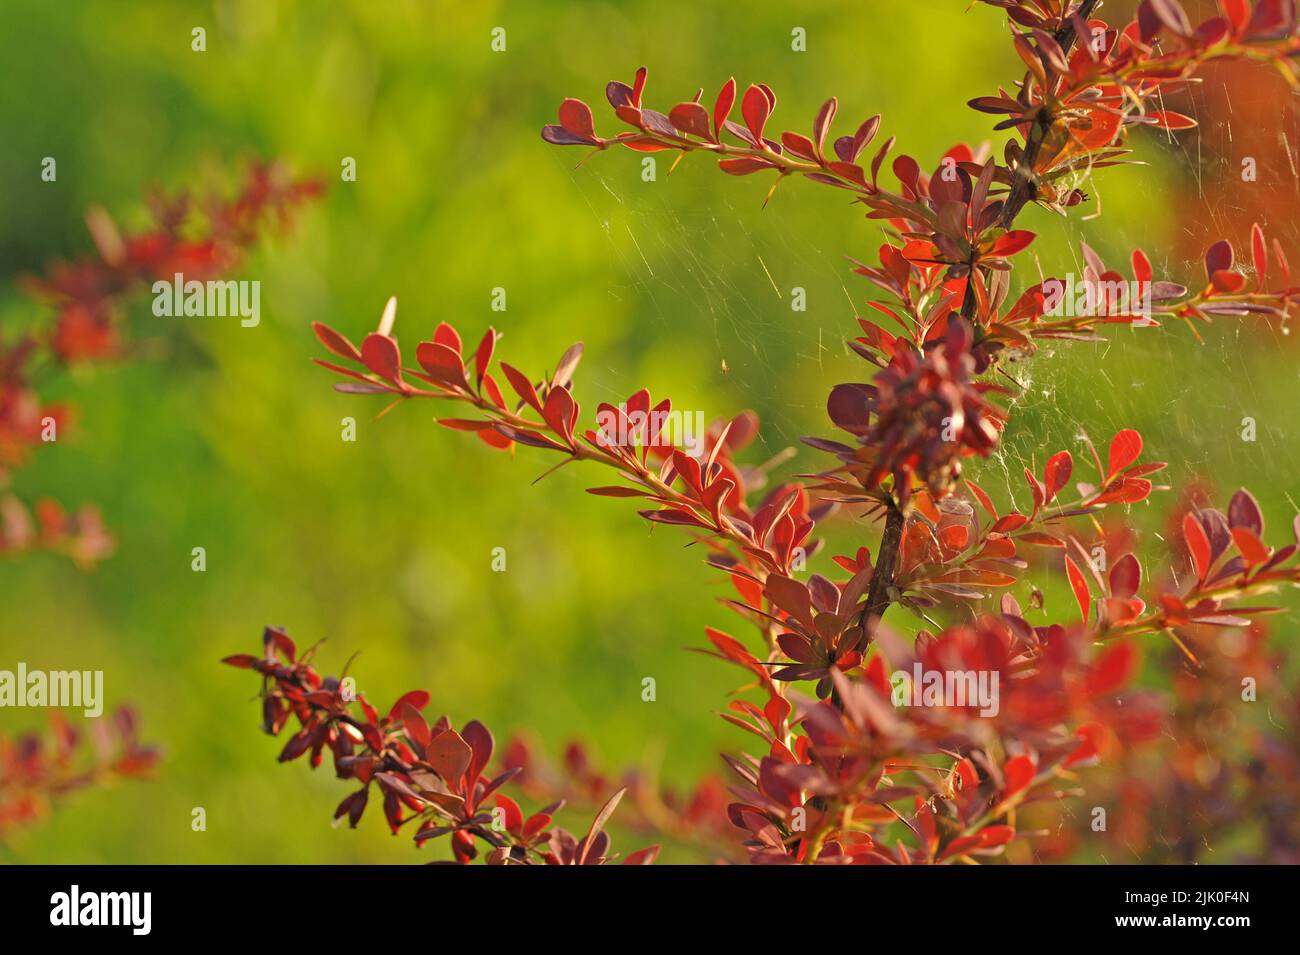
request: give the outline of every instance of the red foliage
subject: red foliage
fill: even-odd
[[[171,279],[176,270],[203,279],[222,274],[236,265],[270,217],[285,223],[295,206],[321,190],[317,183],[290,180],[277,165],[253,164],[238,195],[229,201],[209,196],[197,233],[187,196],[151,198],[156,224],[145,232],[123,236],[103,209],[91,209],[85,218],[98,252],[70,263],[56,263],[42,276],[24,280],[29,293],[55,310],[54,326],[21,334],[13,343],[0,342],[0,492],[0,558],[41,549],[66,554],[82,565],[91,565],[111,553],[114,543],[94,505],[85,505],[71,515],[52,498],[40,498],[31,508],[7,490],[13,471],[26,465],[32,452],[71,423],[69,408],[43,400],[37,381],[63,365],[122,357],[122,316],[128,297],[157,278]],[[143,776],[158,759],[157,751],[136,741],[134,710],[123,708],[107,719],[92,724],[90,755],[86,756],[82,736],[55,712],[47,739],[30,733],[12,741],[0,736],[0,834],[40,818],[59,795],[106,780]]]
[[[75,790],[116,778],[135,778],[147,775],[158,759],[157,750],[137,742],[135,714],[130,708],[123,708],[91,725],[90,742],[55,711],[51,714],[51,730],[45,735],[25,734],[13,739],[0,735],[0,839],[13,829],[29,825],[49,812],[54,801]]]
[[[645,105],[646,70],[605,90],[616,116],[632,130],[602,138],[587,104],[569,98],[541,135],[553,144],[714,155],[728,174],[775,173],[776,185],[792,174],[846,191],[887,229],[878,264],[855,268],[891,300],[870,305],[902,330],[895,334],[866,319],[851,346],[874,370],[871,382],[836,386],[828,397],[828,414],[856,443],[805,439],[837,460],[833,469],[752,499],[758,472],[737,461],[758,426],[749,412],[716,429],[698,454],[667,445],[654,423],[672,404],[639,390],[619,408],[600,404],[596,428],[585,427],[572,382],[581,346],[570,347],[549,375],[530,375],[494,360],[497,336],[491,328],[470,353],[457,330],[443,322],[405,366],[393,329],[395,302],[359,347],[333,328],[315,326],[343,392],[458,401],[474,417],[438,419],[503,451],[521,444],[613,469],[622,483],[589,488],[596,495],[643,499],[648,522],[679,525],[706,547],[739,596],[727,604],[759,632],[751,644],[709,628],[710,654],[739,667],[745,684],[722,718],[762,741],[756,754],[725,758],[739,780],[726,813],[753,862],[941,864],[995,855],[1029,836],[1016,817],[1026,804],[1060,802],[1082,766],[1154,739],[1167,713],[1161,698],[1127,688],[1139,669],[1139,638],[1165,634],[1192,660],[1185,635],[1245,628],[1271,608],[1248,605],[1249,598],[1300,581],[1297,544],[1267,545],[1255,499],[1240,490],[1223,513],[1202,507],[1180,522],[1189,557],[1153,582],[1131,552],[1099,565],[1084,541],[1101,519],[1158,491],[1136,430],[1119,430],[1102,456],[1084,439],[1093,475],[1081,478],[1068,450],[1025,472],[1028,504],[1003,510],[960,470],[963,459],[993,453],[1010,415],[989,396],[1011,391],[992,382],[1004,360],[1033,353],[1038,339],[1094,339],[1110,323],[1154,327],[1157,314],[1206,322],[1218,316],[1284,315],[1298,296],[1279,247],[1254,230],[1254,287],[1221,241],[1206,253],[1207,285],[1199,292],[1154,277],[1145,253],[1132,254],[1134,280],[1149,308],[1104,291],[1077,314],[1057,316],[1041,281],[1008,304],[1015,259],[1035,238],[1013,222],[1030,201],[1063,214],[1086,200],[1080,186],[1093,171],[1125,161],[1127,135],[1142,125],[1181,130],[1193,121],[1159,107],[1161,94],[1184,84],[1208,60],[1250,56],[1287,74],[1300,44],[1294,5],[1270,0],[1224,2],[1224,14],[1193,28],[1177,0],[1143,0],[1135,21],[1118,30],[1093,17],[1096,0],[985,0],[1006,9],[1026,72],[1016,91],[970,101],[1017,133],[998,160],[962,145],[949,150],[929,177],[910,155],[893,159],[894,188],[881,178],[892,138],[863,166],[857,162],[881,126],[877,116],[830,140],[837,100],[822,105],[808,134],[770,131],[776,97],[766,85],[724,84],[710,111],[699,97],[661,113]],[[493,861],[521,861],[538,846],[512,803],[506,835],[486,829],[480,801],[505,777],[482,775],[489,749],[462,742],[448,727],[366,720],[342,741],[334,687],[266,658],[232,658],[267,675],[268,729],[278,732],[291,707],[303,724],[285,751],[291,756],[345,744],[345,760],[393,760],[403,787],[385,791],[391,825],[399,825],[402,804],[452,839],[455,859],[467,862],[476,839],[489,843]],[[816,547],[815,524],[837,507],[884,520],[878,546],[833,558],[846,577],[797,576]],[[1018,585],[1030,559],[1044,555],[1066,582],[1078,605],[1046,625],[1031,625],[1009,591],[991,608],[991,591]],[[969,696],[907,701],[920,687],[979,673],[999,688],[997,706],[974,705]],[[880,621],[895,603],[938,623],[909,642]],[[1084,280],[1103,289],[1124,279],[1084,246]],[[551,839],[551,857],[581,859],[584,843]],[[428,750],[430,732],[453,741],[458,761]],[[1132,536],[1111,517],[1106,545]],[[338,810],[351,813],[365,789]]]
[[[263,728],[277,736],[293,716],[299,725],[279,755],[283,763],[308,755],[313,768],[320,765],[328,748],[337,777],[360,782],[362,787],[345,797],[334,812],[336,821],[346,816],[354,829],[369,803],[372,785],[376,788],[384,816],[393,834],[412,822],[416,844],[448,836],[455,861],[465,863],[479,856],[478,840],[491,847],[486,860],[494,864],[602,865],[610,859],[610,838],[602,827],[626,791],[622,789],[610,795],[581,839],[550,823],[562,803],[555,803],[526,818],[516,802],[499,790],[521,771],[518,766],[487,774],[495,746],[493,736],[483,724],[471,720],[458,733],[444,715],[431,725],[420,712],[429,704],[429,693],[414,689],[397,700],[383,717],[364,695],[350,692],[343,678],[321,677],[311,665],[315,646],[299,655],[295,642],[282,629],[266,628],[263,656],[234,655],[222,661],[235,667],[253,669],[263,676]],[[623,864],[647,864],[657,855],[657,846],[631,853]]]
[[[123,235],[103,208],[91,208],[85,218],[97,251],[69,263],[56,262],[42,275],[23,280],[29,294],[55,311],[53,327],[22,334],[13,343],[0,342],[0,489],[8,485],[11,471],[24,465],[37,447],[49,440],[47,428],[60,435],[72,419],[68,407],[43,401],[37,381],[59,367],[123,357],[122,317],[128,298],[157,279],[171,280],[178,271],[199,282],[230,272],[271,219],[285,225],[296,207],[322,190],[319,182],[291,179],[279,165],[256,163],[249,168],[239,194],[229,201],[213,195],[197,203],[184,193],[170,200],[158,194],[149,197],[155,225],[140,233]],[[95,507],[87,505],[70,515],[54,500],[40,499],[32,510],[11,493],[0,497],[0,557],[40,548],[65,553],[86,566],[106,557],[115,545]],[[196,205],[202,215],[191,214]]]

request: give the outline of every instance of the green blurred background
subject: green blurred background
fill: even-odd
[[[754,463],[828,427],[822,408],[829,386],[867,373],[842,345],[869,290],[843,256],[872,257],[881,235],[834,190],[789,181],[764,211],[765,177],[730,179],[696,156],[644,183],[638,154],[610,152],[574,169],[584,151],[549,147],[537,135],[566,94],[589,101],[606,136],[619,128],[604,105],[604,83],[649,66],[648,102],[665,109],[703,86],[709,99],[727,77],[767,83],[778,93],[777,128],[805,129],[825,96],[839,95],[837,134],[875,112],[927,170],[955,142],[1004,141],[965,102],[1021,75],[1000,11],[955,0],[741,5],[692,2],[426,3],[418,0],[155,2],[9,0],[0,7],[0,322],[18,328],[47,315],[18,290],[17,277],[90,250],[82,213],[99,202],[127,226],[141,226],[146,187],[202,187],[250,156],[279,157],[330,185],[290,233],[265,240],[235,276],[262,281],[262,324],[154,318],[138,299],[129,328],[156,356],[64,375],[48,391],[79,406],[76,431],[15,475],[18,494],[100,504],[120,549],[92,573],[44,554],[0,563],[0,666],[104,669],[108,704],[137,703],[145,737],[166,750],[155,781],[84,792],[0,850],[15,862],[409,862],[429,859],[371,815],[357,833],[330,830],[329,815],[346,790],[328,771],[274,762],[282,743],[259,734],[254,679],[216,663],[224,654],[256,651],[264,624],[283,624],[302,646],[327,637],[318,662],[332,673],[356,650],[359,688],[381,703],[416,685],[433,693],[432,710],[541,738],[549,756],[579,736],[609,769],[655,761],[666,781],[685,784],[749,741],[715,717],[736,677],[725,666],[686,651],[710,624],[744,634],[717,602],[723,582],[677,534],[651,531],[626,505],[581,493],[604,476],[575,467],[530,485],[553,460],[526,447],[511,458],[431,425],[432,406],[410,403],[373,422],[380,401],[334,393],[308,324],[319,319],[357,338],[374,327],[386,297],[398,295],[397,332],[409,348],[444,318],[474,342],[493,323],[509,363],[540,372],[574,339],[587,342],[576,391],[586,408],[645,386],[713,419],[752,406],[765,422]],[[1105,345],[1069,344],[1016,370],[1027,388],[1000,456],[972,470],[992,491],[1024,493],[1020,471],[1087,432],[1102,443],[1120,426],[1138,427],[1175,482],[1201,477],[1226,492],[1246,482],[1259,493],[1277,542],[1294,512],[1299,461],[1296,338],[1264,324],[1220,321],[1198,346],[1185,328],[1115,333]],[[1093,222],[1026,212],[1045,271],[1070,270],[1082,237],[1116,263],[1137,243],[1169,277],[1200,281],[1200,264],[1178,247],[1208,223],[1245,247],[1230,160],[1213,151],[1231,138],[1223,117],[1205,114],[1204,138],[1136,137],[1152,167],[1106,170],[1096,185],[1105,215]],[[1270,159],[1254,187],[1277,189],[1269,231],[1297,249],[1295,177]],[[836,553],[861,538],[851,515],[831,528]],[[40,713],[4,711],[0,730],[39,725]],[[1061,587],[1039,572],[1051,608],[1073,613]],[[41,157],[58,158],[58,182],[39,181]],[[340,441],[340,418],[358,418],[357,442]],[[822,465],[807,448],[783,475]],[[339,182],[341,158],[356,157],[357,182]],[[1135,519],[1159,531],[1159,509],[1141,505]],[[207,548],[207,573],[190,571],[192,547]],[[1258,441],[1240,440],[1242,417],[1258,419]],[[507,548],[508,572],[491,572],[492,548]],[[642,677],[657,679],[658,701],[641,703]],[[207,28],[207,52],[190,51],[193,27]],[[491,289],[507,289],[507,312],[490,311]],[[790,310],[792,287],[807,289],[807,312]],[[207,832],[190,831],[194,806],[206,807]],[[793,28],[806,29],[807,53],[790,49]],[[1279,640],[1294,635],[1295,614],[1278,620]],[[671,846],[668,860],[700,859],[689,847]],[[506,28],[507,50],[489,46],[496,26]],[[1280,122],[1294,132],[1293,98]]]

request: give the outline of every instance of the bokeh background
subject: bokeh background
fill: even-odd
[[[716,754],[743,748],[745,737],[716,718],[735,674],[696,653],[704,625],[731,627],[720,580],[676,534],[650,531],[628,506],[581,493],[600,477],[573,467],[531,485],[552,460],[524,447],[512,458],[432,425],[429,404],[406,404],[375,422],[376,401],[335,393],[308,324],[319,319],[357,338],[374,327],[386,297],[398,296],[397,333],[411,343],[445,318],[475,341],[489,323],[505,334],[499,352],[522,369],[549,368],[572,340],[587,343],[576,392],[587,408],[645,386],[713,419],[754,407],[765,424],[754,462],[827,430],[822,401],[831,385],[864,374],[842,343],[869,293],[844,256],[873,256],[880,232],[832,190],[789,181],[764,210],[765,178],[733,179],[697,160],[643,182],[639,155],[610,152],[575,169],[584,152],[547,147],[537,133],[566,94],[592,102],[601,132],[617,128],[602,105],[605,82],[650,67],[649,102],[664,108],[734,77],[778,92],[777,128],[806,128],[823,98],[838,94],[842,127],[881,111],[885,129],[928,170],[953,143],[1004,142],[965,102],[1021,75],[1000,11],[960,0],[790,3],[424,2],[8,0],[0,9],[0,334],[49,318],[18,286],[18,276],[90,251],[83,210],[99,202],[127,226],[143,224],[146,188],[220,187],[248,157],[279,157],[330,186],[289,232],[262,241],[236,277],[262,281],[262,325],[246,330],[230,319],[155,319],[144,295],[128,323],[141,358],[63,374],[46,391],[80,407],[75,429],[14,477],[19,496],[98,503],[120,546],[90,573],[48,554],[0,562],[0,667],[104,669],[108,704],[136,703],[144,737],[166,751],[154,780],[75,794],[58,813],[0,846],[0,859],[17,862],[412,862],[432,858],[370,816],[356,833],[328,826],[343,789],[329,771],[275,763],[281,743],[259,734],[253,679],[216,663],[225,654],[256,651],[264,624],[282,624],[303,645],[327,638],[318,660],[330,672],[359,650],[352,673],[377,702],[421,685],[457,724],[478,717],[503,736],[524,731],[551,757],[580,737],[605,767],[649,766],[674,785],[723,768]],[[1025,385],[1003,453],[971,472],[1002,499],[1022,491],[1021,467],[1132,425],[1177,485],[1195,479],[1227,493],[1248,483],[1282,542],[1300,490],[1297,336],[1265,322],[1219,320],[1199,346],[1185,327],[1114,333],[1105,344],[1066,344],[1015,370]],[[1175,143],[1156,135],[1135,137],[1147,166],[1105,170],[1089,190],[1098,200],[1067,221],[1027,211],[1045,273],[1073,269],[1082,238],[1116,263],[1138,244],[1171,279],[1200,282],[1199,249],[1221,235],[1243,247],[1255,217],[1299,259],[1295,100],[1271,74],[1216,72],[1182,105],[1204,124]],[[1144,554],[1163,555],[1163,496],[1136,509]],[[847,514],[831,528],[832,553],[874,536]],[[1075,613],[1059,581],[1038,570],[1049,612]],[[3,732],[40,725],[42,713],[0,711]],[[1296,614],[1275,618],[1273,640],[1294,641]],[[1259,182],[1239,180],[1245,149],[1258,153]],[[58,158],[57,183],[39,181],[43,156]],[[357,442],[340,441],[341,417],[359,420]],[[698,849],[672,844],[666,860],[699,860]],[[807,448],[782,475],[821,465]],[[207,548],[207,572],[190,571],[192,547]],[[356,158],[357,182],[340,182],[342,157]],[[657,702],[641,702],[642,677],[657,679]],[[207,52],[190,51],[193,27],[207,29]],[[207,832],[190,831],[194,806],[207,809]],[[507,289],[507,311],[490,311],[492,288]],[[492,548],[507,549],[508,571],[491,571]],[[807,312],[791,311],[793,287],[807,289]],[[1257,419],[1257,441],[1240,439],[1244,416]],[[492,28],[506,28],[507,50],[491,50]],[[806,30],[807,52],[791,50],[793,28]]]

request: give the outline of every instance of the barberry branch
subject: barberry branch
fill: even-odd
[[[1036,189],[1034,167],[1038,160],[1040,150],[1055,122],[1051,109],[1045,104],[1038,112],[1028,134],[1023,153],[1015,165],[1013,182],[1002,213],[1002,224],[1004,228],[1009,228],[1025,205],[1035,197]],[[1065,17],[1053,37],[1064,56],[1068,56],[1077,37],[1075,22],[1071,17]],[[1076,14],[1085,24],[1099,0],[1083,0]],[[1030,86],[1026,83],[1026,96]]]
[[[1125,156],[1124,135],[1138,124],[1184,130],[1195,120],[1155,107],[1158,94],[1188,80],[1199,64],[1221,56],[1265,59],[1294,81],[1287,59],[1300,48],[1293,4],[1224,0],[1224,15],[1193,28],[1176,0],[1142,0],[1135,20],[1120,30],[1089,21],[1098,0],[986,0],[1009,11],[1016,50],[1028,69],[1018,94],[971,99],[973,109],[1009,115],[996,128],[1021,130],[1000,164],[982,149],[954,146],[930,176],[907,154],[893,158],[897,192],[879,184],[891,138],[865,167],[856,161],[880,127],[874,116],[825,148],[838,101],[822,104],[810,133],[764,134],[777,99],[768,86],[724,84],[709,112],[697,96],[662,114],[642,104],[647,71],[638,69],[633,85],[610,82],[605,95],[630,132],[598,137],[587,104],[568,98],[542,137],[554,144],[713,155],[727,174],[776,173],[772,189],[792,174],[848,191],[886,229],[877,264],[854,268],[898,303],[868,303],[904,334],[859,317],[862,334],[848,345],[872,367],[870,381],[837,385],[827,399],[828,416],[853,442],[804,439],[839,462],[811,485],[778,486],[752,508],[753,473],[731,460],[757,426],[742,415],[715,430],[700,453],[670,446],[645,419],[670,406],[639,390],[620,406],[598,405],[597,429],[582,431],[572,387],[573,349],[540,381],[499,363],[519,401],[508,404],[493,376],[494,330],[470,354],[445,322],[415,350],[419,368],[403,367],[389,309],[360,347],[322,325],[317,336],[344,364],[320,363],[348,379],[340,391],[465,401],[481,417],[438,421],[505,451],[520,443],[612,467],[628,483],[588,489],[593,494],[649,500],[646,520],[684,527],[706,543],[739,597],[724,602],[764,635],[762,659],[723,631],[706,629],[715,656],[741,668],[763,705],[738,694],[722,717],[763,742],[762,757],[726,758],[742,784],[726,813],[758,862],[973,862],[1017,839],[1016,810],[1028,800],[1065,798],[1072,790],[1050,788],[1101,754],[1102,737],[1140,743],[1159,734],[1158,708],[1148,695],[1121,693],[1137,670],[1135,636],[1163,631],[1185,649],[1182,630],[1242,627],[1269,608],[1235,606],[1253,594],[1300,581],[1297,544],[1269,548],[1258,503],[1243,489],[1223,513],[1204,506],[1182,520],[1197,583],[1180,594],[1158,585],[1148,612],[1138,557],[1122,553],[1105,572],[1066,523],[1149,498],[1162,463],[1141,463],[1142,437],[1128,428],[1112,437],[1105,462],[1086,439],[1098,478],[1071,485],[1074,463],[1068,450],[1050,456],[1040,474],[1024,470],[1033,508],[1003,512],[962,471],[964,460],[994,453],[1009,415],[994,399],[1013,392],[996,382],[1004,355],[1034,352],[1038,340],[1095,339],[1104,325],[1154,326],[1153,314],[1207,322],[1216,315],[1284,317],[1299,296],[1280,246],[1252,230],[1253,290],[1225,240],[1207,250],[1204,291],[1154,280],[1149,259],[1137,249],[1131,269],[1149,301],[1141,308],[1106,291],[1080,312],[1048,305],[1047,280],[1010,299],[1013,258],[1035,240],[1034,232],[1009,228],[1030,201],[1061,213],[1087,198],[1070,183]],[[1026,548],[1047,548],[1074,595],[1080,616],[1032,626],[1009,591],[993,610],[947,628],[932,618],[1015,584],[1028,564]],[[889,669],[995,671],[1007,681],[1000,714],[981,714],[964,704],[895,708]],[[832,558],[848,578],[796,577],[817,521],[837,504],[884,517],[875,561],[866,547]],[[895,602],[935,626],[904,641],[880,622]],[[521,846],[488,836],[471,814],[458,822],[458,859],[480,838],[510,856]],[[1086,245],[1084,279],[1091,285],[1130,285]],[[817,702],[795,705],[786,683],[812,683]],[[290,741],[296,755],[312,744],[315,722]],[[913,845],[896,842],[888,829],[899,821],[912,832]]]

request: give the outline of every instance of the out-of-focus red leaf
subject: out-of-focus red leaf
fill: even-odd
[[[1037,773],[1036,764],[1028,755],[1019,755],[1009,759],[1003,768],[1004,779],[1003,800],[1011,799],[1030,785]]]
[[[1082,614],[1083,622],[1087,623],[1089,619],[1091,606],[1091,596],[1085,579],[1081,571],[1068,554],[1065,558],[1065,565],[1068,579]]]
[[[1132,678],[1137,669],[1138,659],[1136,648],[1131,641],[1124,641],[1115,644],[1107,649],[1094,664],[1088,676],[1087,683],[1088,692],[1093,695],[1101,695],[1115,692]]]
[[[1232,537],[1248,567],[1254,567],[1267,561],[1270,555],[1270,551],[1253,531],[1244,526],[1231,528]]]

